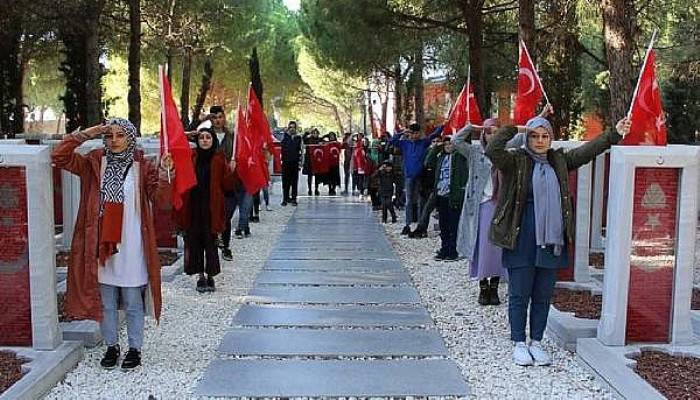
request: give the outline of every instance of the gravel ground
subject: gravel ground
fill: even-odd
[[[554,364],[549,367],[516,367],[511,360],[512,345],[510,341],[505,300],[502,305],[483,307],[477,304],[478,282],[469,280],[466,264],[462,261],[447,263],[437,262],[432,259],[439,246],[439,236],[431,230],[427,239],[412,239],[399,235],[404,223],[385,225],[388,236],[397,254],[408,269],[426,307],[438,326],[450,352],[450,357],[458,363],[465,378],[469,384],[474,398],[513,399],[605,399],[612,398],[611,394],[596,383],[591,375],[576,362],[574,354],[558,347],[546,337],[543,343],[553,356]],[[501,285],[500,295],[503,302],[506,296],[505,285]]]
[[[217,291],[212,294],[200,294],[195,291],[195,277],[180,276],[173,282],[163,284],[163,309],[160,326],[147,317],[143,358],[144,365],[137,371],[125,373],[119,370],[107,371],[100,368],[99,363],[105,348],[101,346],[85,350],[85,357],[66,379],[51,391],[46,399],[189,399],[204,370],[215,355],[217,348],[230,324],[231,319],[240,306],[279,235],[283,226],[294,211],[293,207],[280,207],[278,196],[274,196],[271,200],[274,212],[261,211],[261,223],[251,224],[252,234],[250,238],[241,240],[232,239],[233,261],[227,262],[222,260],[222,272],[216,279]],[[120,342],[123,348],[127,347],[125,326],[121,331]],[[277,184],[276,193],[281,192]]]

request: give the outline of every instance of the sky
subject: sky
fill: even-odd
[[[299,10],[300,6],[300,1],[302,0],[284,0],[284,3],[287,8],[293,11],[295,11]]]

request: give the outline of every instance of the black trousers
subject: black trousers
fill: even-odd
[[[436,207],[436,195],[434,191],[428,196],[425,202],[421,211],[420,212],[420,216],[418,222],[418,228],[426,230],[429,228],[431,214]]]
[[[437,196],[437,205],[439,217],[441,244],[440,252],[445,256],[457,256],[456,243],[459,220],[461,210],[451,207],[447,196]]]
[[[291,202],[296,201],[297,197],[299,172],[298,165],[293,163],[291,164],[283,164],[282,173],[283,198],[283,202]]]
[[[385,196],[381,196],[382,216],[382,221],[385,222],[387,221],[387,213],[388,211],[391,215],[394,221],[397,217],[394,208],[392,200],[392,196],[390,195],[386,196],[385,194]]]
[[[218,251],[215,240],[215,235],[211,234],[204,234],[190,231],[184,237],[185,244],[184,259],[184,269],[186,274],[190,275],[204,273],[210,276],[218,275],[221,271]]]

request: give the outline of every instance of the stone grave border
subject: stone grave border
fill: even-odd
[[[577,352],[577,343],[579,339],[596,337],[599,319],[595,319],[579,318],[574,316],[575,312],[564,312],[559,310],[551,304],[547,322],[546,334],[560,346],[568,351]],[[556,288],[576,290],[589,291],[594,295],[602,295],[602,289],[597,283],[593,282],[588,283],[568,282],[561,281],[556,283]]]
[[[579,339],[577,346],[577,361],[595,376],[597,382],[608,389],[615,395],[620,398],[639,400],[654,399],[666,399],[663,395],[633,370],[636,361],[627,357],[635,354],[639,354],[641,350],[655,350],[674,355],[700,357],[700,345],[688,346],[676,346],[668,344],[643,344],[623,346],[605,346],[596,338]]]

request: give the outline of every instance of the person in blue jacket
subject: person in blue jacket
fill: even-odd
[[[405,225],[401,233],[403,235],[408,235],[411,231],[410,224],[417,221],[416,210],[420,210],[420,207],[415,207],[420,204],[419,187],[419,178],[424,167],[423,164],[427,150],[433,139],[442,133],[443,127],[439,127],[427,137],[421,133],[421,125],[414,123],[409,126],[408,135],[404,138],[404,131],[396,133],[390,142],[394,147],[400,149],[403,159],[404,181],[404,185],[406,196],[406,218]]]

